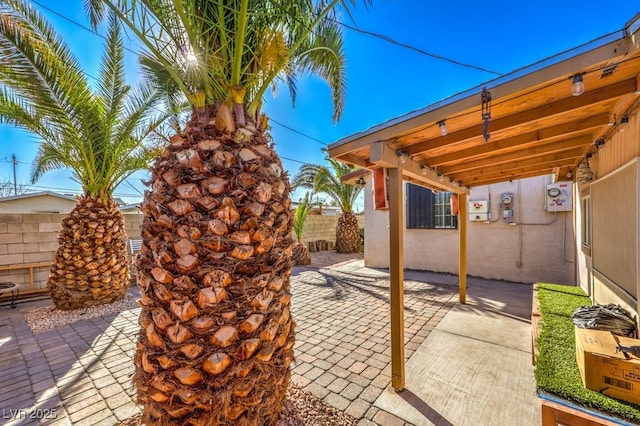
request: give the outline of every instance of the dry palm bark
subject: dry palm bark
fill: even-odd
[[[223,107],[219,109],[217,129],[213,113],[194,115],[184,134],[173,136],[171,145],[152,167],[151,191],[146,194],[142,209],[145,215],[142,226],[143,248],[137,260],[138,280],[142,290],[141,333],[137,344],[135,381],[140,401],[144,403],[143,422],[156,425],[274,424],[282,411],[289,382],[295,335],[290,310],[290,277],[292,262],[291,220],[288,179],[262,128],[249,124],[236,129],[231,120],[220,120],[230,113]]]
[[[307,265],[311,264],[311,257],[310,252],[306,245],[299,241],[293,244],[292,258],[295,265]]]
[[[112,303],[123,298],[129,287],[130,279],[127,246],[127,237],[124,218],[114,200],[110,198],[106,203],[99,198],[83,196],[78,201],[75,207],[63,221],[61,231],[58,238],[59,246],[55,254],[48,283],[49,293],[56,307],[65,310],[77,309],[97,305]]]
[[[357,218],[352,212],[344,212],[339,216],[336,228],[336,251],[339,253],[357,253],[360,249],[360,239],[359,226]]]

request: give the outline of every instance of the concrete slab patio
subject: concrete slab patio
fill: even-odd
[[[530,359],[530,344],[526,317],[530,313],[531,287],[524,285],[471,280],[469,286],[469,305],[457,305],[457,276],[408,271],[405,284],[405,332],[408,382],[406,391],[397,395],[389,390],[390,368],[388,274],[384,271],[363,267],[362,255],[339,255],[334,252],[313,253],[314,263],[308,268],[295,268],[292,278],[293,314],[297,322],[296,360],[293,369],[293,381],[329,404],[353,416],[363,425],[456,424],[539,424]],[[24,320],[24,313],[32,308],[49,305],[49,300],[19,304],[16,310],[0,305],[0,367],[2,382],[0,389],[0,424],[112,425],[139,412],[133,401],[135,391],[131,383],[139,309],[80,321],[33,334]],[[494,375],[492,362],[510,366],[510,380]],[[504,348],[495,338],[495,334],[510,337]],[[505,393],[491,396],[497,385],[505,387]],[[473,382],[474,386],[463,386],[464,380]]]
[[[471,279],[468,286],[467,305],[457,304],[433,330],[409,360],[406,366],[407,381],[405,390],[398,393],[388,387],[375,402],[375,406],[391,413],[409,423],[416,425],[534,425],[540,423],[540,413],[531,358],[531,285]]]

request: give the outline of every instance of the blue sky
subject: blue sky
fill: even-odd
[[[423,0],[385,0],[368,9],[359,4],[353,13],[354,23],[344,16],[343,22],[369,32],[379,34],[426,52],[503,74],[525,66],[622,28],[640,9],[634,2],[618,2],[610,7],[600,1],[554,2],[545,0],[524,2],[490,0],[483,2],[431,2]],[[423,107],[495,78],[497,74],[454,64],[372,36],[343,28],[347,65],[347,96],[342,120],[333,124],[330,92],[324,82],[312,76],[300,79],[295,109],[291,104],[289,93],[284,87],[274,96],[268,95],[263,109],[272,119],[272,133],[278,154],[292,177],[302,162],[323,163],[322,146]],[[0,181],[13,181],[12,154],[17,156],[17,183],[30,186],[29,175],[38,145],[37,138],[0,124]],[[67,41],[88,74],[97,75],[104,42],[101,38],[43,8],[38,7]],[[34,189],[79,193],[79,187],[72,179],[69,171],[48,172],[34,185]],[[80,0],[36,0],[41,5],[89,28]],[[115,194],[128,202],[140,202],[144,189],[141,180],[147,178],[147,172],[135,173]],[[127,52],[129,80],[134,83],[138,77],[135,54]],[[129,42],[128,47],[135,50],[135,43]],[[361,199],[356,208],[363,209]],[[288,127],[311,137],[300,135]]]

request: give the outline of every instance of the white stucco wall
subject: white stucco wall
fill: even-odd
[[[574,249],[573,212],[550,213],[544,210],[546,184],[551,182],[549,177],[537,177],[523,180],[473,188],[468,200],[490,200],[491,223],[468,222],[467,259],[468,275],[520,282],[532,282],[545,281],[570,284],[575,283],[574,262]],[[459,230],[438,229],[434,230],[406,229],[406,217],[405,213],[404,264],[407,269],[426,270],[457,274],[459,257]],[[373,211],[371,189],[369,180],[365,189],[365,262],[366,266],[387,268],[389,264],[388,211]],[[503,222],[499,214],[500,195],[505,192],[514,193],[514,226]]]

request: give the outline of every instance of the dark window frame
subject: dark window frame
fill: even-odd
[[[407,183],[406,192],[406,229],[450,229],[455,230],[458,226],[457,216],[451,215],[450,196],[451,192],[434,192],[429,189],[409,183]]]

